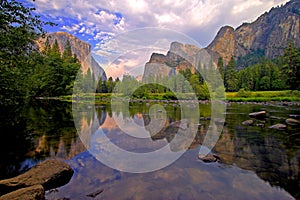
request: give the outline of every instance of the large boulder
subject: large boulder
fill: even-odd
[[[66,163],[61,161],[55,160],[47,160],[35,166],[25,173],[13,178],[2,180],[0,182],[0,196],[19,189],[37,185],[42,185],[46,191],[47,190],[52,189],[64,185],[69,182],[74,172],[72,168]]]
[[[10,193],[4,195],[0,197],[0,200],[21,200],[19,199],[26,200],[44,200],[45,198],[44,193],[44,189],[42,185],[36,185],[28,187],[19,189]]]
[[[249,117],[256,118],[266,118],[267,116],[267,112],[265,111],[260,111],[258,112],[254,112],[249,114]]]

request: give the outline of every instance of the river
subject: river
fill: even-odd
[[[122,148],[136,153],[147,152],[158,149],[171,142],[174,137],[167,134],[155,135],[146,141],[138,142],[127,135],[116,121],[116,117],[122,120],[131,120],[140,126],[148,124],[157,119],[149,114],[149,110],[156,102],[149,103],[141,102],[131,103],[128,111],[120,109],[116,111],[110,104],[96,104],[95,109],[89,105],[81,104],[82,111],[74,117],[72,113],[72,104],[53,100],[41,100],[27,105],[3,110],[0,115],[1,124],[0,157],[0,179],[12,177],[26,171],[36,164],[46,159],[52,158],[64,160],[71,165],[75,172],[70,182],[65,186],[46,192],[46,199],[91,199],[87,194],[96,193],[95,199],[300,199],[300,179],[299,174],[300,152],[300,126],[288,126],[287,130],[278,130],[270,129],[269,126],[279,123],[283,123],[291,115],[300,115],[300,108],[296,106],[288,106],[277,103],[269,104],[249,104],[231,103],[227,105],[226,114],[226,122],[219,139],[212,151],[220,157],[220,161],[212,163],[205,163],[197,158],[202,143],[206,133],[210,126],[211,104],[207,103],[199,104],[200,115],[196,135],[189,149],[177,160],[164,168],[146,173],[130,173],[117,170],[106,166],[95,158],[95,150],[93,146],[99,139],[98,133],[99,129],[115,144]],[[182,113],[179,105],[173,102],[161,102],[160,107],[164,111],[158,110],[156,116],[166,114],[166,120],[162,122],[166,128],[181,120]],[[264,124],[264,126],[243,126],[242,122],[249,119],[248,113],[266,110],[269,116],[263,120],[255,120],[255,124]],[[78,125],[76,130],[74,122]]]

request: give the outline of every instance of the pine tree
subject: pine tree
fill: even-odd
[[[222,79],[224,80],[224,74],[225,70],[224,69],[224,64],[223,59],[224,58],[220,57],[219,56],[217,66]]]
[[[73,57],[72,54],[71,45],[69,41],[70,40],[67,40],[64,46],[64,50],[62,56],[63,60],[67,61],[71,61]]]
[[[61,56],[60,50],[59,47],[58,42],[55,38],[55,40],[51,48],[49,55],[54,58],[60,58]]]
[[[226,68],[224,80],[225,84],[224,84],[228,92],[229,91],[236,91],[237,89],[237,77],[236,62],[234,58],[232,57],[228,64]]]
[[[300,78],[299,80],[300,74],[300,52],[293,42],[290,42],[284,52],[283,58],[284,60],[283,67],[283,71],[286,76],[287,80],[287,83],[291,90],[292,89],[300,89]]]

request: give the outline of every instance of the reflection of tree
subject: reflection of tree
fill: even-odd
[[[71,104],[57,101],[44,101],[38,101],[22,106],[17,107],[1,108],[0,125],[1,130],[8,130],[8,132],[1,131],[0,153],[0,178],[3,178],[15,175],[31,167],[40,161],[52,156],[63,158],[70,158],[85,150],[77,136],[71,110]]]
[[[0,127],[1,131],[0,150],[0,179],[11,177],[19,173],[17,172],[21,167],[21,162],[26,159],[26,153],[32,149],[33,145],[33,139],[30,134],[30,132],[26,130],[26,119],[22,115],[22,108],[17,106],[3,107],[1,105],[0,112],[0,122],[1,120]]]

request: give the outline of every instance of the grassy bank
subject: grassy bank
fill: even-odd
[[[228,101],[237,102],[244,101],[253,102],[253,101],[257,102],[276,101],[300,101],[300,91],[293,91],[289,90],[283,91],[249,91],[241,90],[238,92],[227,92],[226,94],[226,98]]]
[[[300,91],[293,91],[289,90],[285,91],[256,91],[258,92],[241,90],[238,92],[226,92],[226,100],[233,102],[252,102],[281,101],[286,101],[291,102],[300,101]],[[85,101],[90,102],[90,101],[101,102],[110,101],[112,97],[126,98],[120,94],[116,94],[112,95],[111,93],[90,93],[86,94],[82,94],[78,97],[70,95],[60,97],[61,100],[66,101],[70,101],[78,99],[81,101]],[[143,97],[142,100],[173,100],[177,97],[171,93],[148,93],[147,97]],[[179,94],[178,97],[180,99],[193,99],[193,94]],[[131,98],[134,99],[141,99],[139,98]]]

